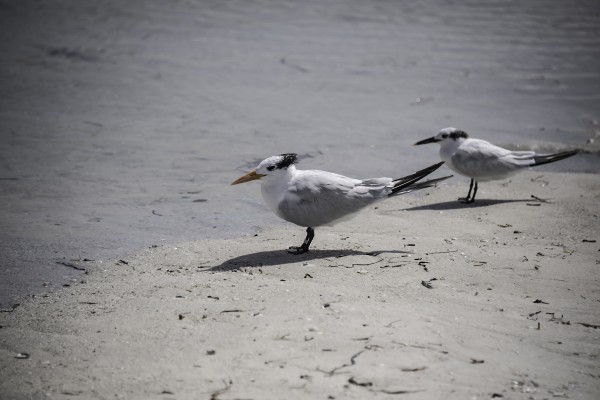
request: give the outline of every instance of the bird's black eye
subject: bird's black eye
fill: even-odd
[[[442,138],[444,139],[448,137],[448,134],[442,134]]]
[[[275,166],[272,165],[272,166],[267,167],[267,170],[272,171],[275,169]]]

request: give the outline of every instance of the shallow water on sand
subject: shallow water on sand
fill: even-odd
[[[600,13],[596,1],[441,1],[398,2],[389,0],[361,1],[132,1],[86,2],[62,0],[49,4],[30,1],[0,2],[0,119],[2,139],[0,146],[0,304],[7,305],[16,296],[56,286],[76,277],[78,272],[59,263],[75,259],[115,259],[147,246],[246,234],[259,228],[285,224],[265,209],[257,185],[228,186],[232,180],[267,156],[293,151],[302,155],[301,168],[325,169],[357,177],[403,176],[437,161],[437,149],[434,145],[415,148],[410,145],[448,126],[460,127],[474,136],[515,148],[535,148],[549,151],[578,148],[587,153],[541,169],[599,173],[598,153],[600,137]]]

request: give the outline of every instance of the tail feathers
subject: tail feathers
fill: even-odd
[[[417,172],[411,175],[393,180],[394,186],[392,192],[389,196],[393,195],[402,190],[414,184],[426,176],[430,174],[440,167],[445,162],[440,162]]]
[[[388,197],[405,194],[430,187],[434,187],[437,183],[453,177],[453,175],[443,177],[429,180],[411,185],[400,190],[392,193]]]
[[[529,166],[537,166],[558,161],[572,156],[578,153],[578,150],[569,151],[554,154],[546,155],[536,155],[533,157],[534,161],[531,165],[530,163]]]

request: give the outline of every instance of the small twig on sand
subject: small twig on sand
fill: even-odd
[[[434,277],[427,281],[422,280],[421,283],[423,286],[429,289],[433,289],[431,282],[436,280],[438,279]]]
[[[354,377],[351,377],[348,381],[348,383],[358,386],[365,387],[370,387],[374,384],[372,382],[368,381],[363,382],[359,382],[354,379]]]
[[[595,329],[600,329],[600,324],[594,324],[582,322],[579,322],[577,323],[585,327],[589,327]]]
[[[532,194],[531,197],[532,198],[537,201],[541,203],[551,203],[551,200],[549,199],[543,199],[536,196]]]
[[[399,320],[395,320],[384,326],[384,327],[389,328],[391,328],[393,324],[396,324],[394,323],[399,322],[403,320],[401,319],[397,319]]]
[[[390,395],[397,395],[413,393],[425,391],[425,389],[415,390],[398,390],[380,389],[376,389],[372,388],[373,386],[373,382],[369,381],[362,382],[358,381],[353,377],[348,379],[348,383],[356,386],[368,388],[369,391],[375,393],[384,393]]]
[[[380,258],[380,259],[371,263],[353,263],[351,268],[354,268],[356,266],[368,266],[373,265],[382,261],[383,261],[383,258]]]
[[[384,389],[380,390],[370,390],[374,392],[379,392],[390,395],[395,395],[408,394],[422,392],[426,391],[426,389],[412,390],[391,390]]]
[[[228,384],[224,379],[223,382],[225,385],[225,387],[221,389],[219,389],[211,393],[211,395],[210,400],[218,400],[218,397],[229,390],[232,384],[231,380]]]
[[[57,261],[56,263],[60,265],[61,265],[78,270],[82,271],[86,271],[86,269],[82,267],[75,265],[75,264],[64,261]]]
[[[346,363],[341,366],[337,367],[334,368],[329,371],[322,370],[319,368],[316,369],[319,371],[325,373],[330,376],[332,376],[338,372],[339,370],[343,368],[352,366],[356,364],[356,358],[363,353],[371,349],[366,347],[365,347],[364,349],[360,351],[353,355],[350,359],[350,363]]]
[[[451,251],[447,251],[433,252],[425,253],[425,255],[438,254],[442,254],[453,253],[458,252],[458,250],[455,250]]]

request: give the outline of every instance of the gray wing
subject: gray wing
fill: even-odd
[[[301,226],[317,227],[323,225],[331,225],[342,220],[350,218],[356,213],[370,204],[386,197],[391,190],[391,178],[382,178],[370,179],[363,181],[323,171],[300,171],[303,173],[293,180],[279,206],[280,215],[285,219]]]
[[[534,152],[530,151],[511,151],[494,145],[486,141],[473,139],[457,149],[450,159],[449,166],[457,172],[477,180],[483,181],[487,180],[500,179],[510,176],[519,170],[530,165],[533,161]]]

